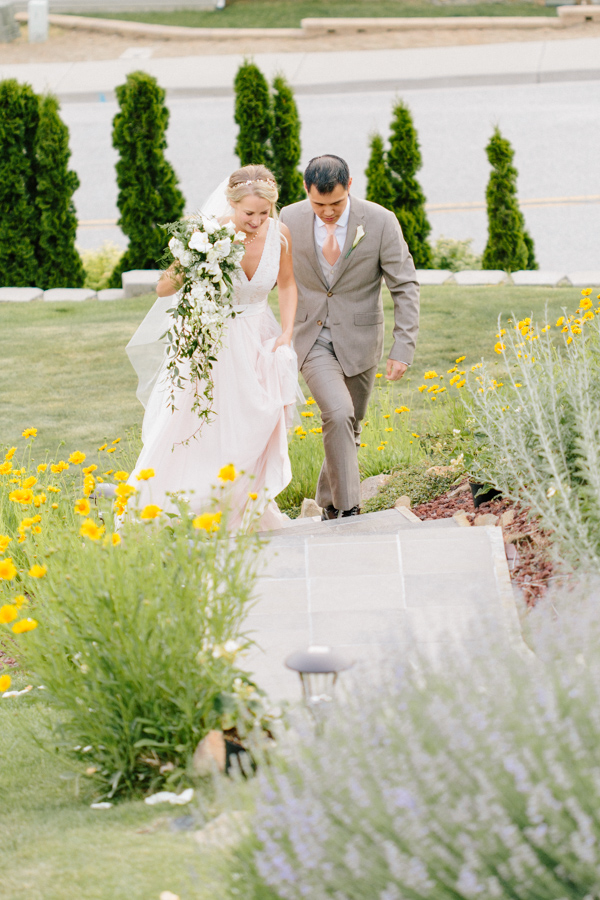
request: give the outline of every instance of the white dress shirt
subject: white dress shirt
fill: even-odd
[[[348,201],[345,209],[341,216],[336,223],[335,235],[340,249],[340,253],[342,252],[345,244],[347,233],[350,210],[350,197],[348,197]],[[326,224],[319,218],[315,214],[314,225],[314,235],[317,246],[322,249],[328,233]]]

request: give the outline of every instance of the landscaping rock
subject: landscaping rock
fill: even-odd
[[[497,285],[508,282],[509,278],[506,272],[499,270],[466,270],[464,271],[456,272],[454,276],[457,284],[466,286],[473,285]]]
[[[162,270],[131,270],[122,274],[122,284],[125,298],[129,298],[148,293],[154,292],[157,284],[162,274]]]
[[[468,492],[470,493],[470,485],[468,481],[466,481],[460,485],[452,490],[447,494],[448,498],[453,498],[457,496],[461,493]]]
[[[572,285],[578,287],[600,287],[600,270],[583,270],[567,274],[567,276]]]
[[[383,487],[389,482],[391,475],[389,474],[379,474],[367,478],[360,484],[360,497],[361,503],[376,496]]]
[[[511,272],[511,278],[514,284],[518,286],[555,286],[564,281],[568,281],[567,276],[563,273],[562,275],[559,271],[539,270],[521,270],[516,272]]]
[[[235,845],[243,835],[247,833],[247,814],[241,811],[223,812],[214,819],[206,824],[204,828],[194,833],[194,838],[200,846],[218,849]]]
[[[322,508],[318,506],[315,500],[311,498],[304,498],[302,502],[300,514],[300,518],[305,518],[320,517],[322,512]]]
[[[28,302],[43,299],[44,292],[40,289],[36,287],[5,287],[0,289],[0,301],[9,302]]]
[[[506,527],[510,526],[513,522],[515,518],[515,509],[509,509],[504,512],[500,517],[500,522],[501,526]]]
[[[118,288],[114,289],[105,289],[98,291],[97,296],[98,301],[112,301],[124,299],[125,293],[122,288]]]
[[[401,507],[409,509],[411,508],[411,501],[409,497],[404,495],[397,499],[394,505],[394,508],[398,509]]]
[[[476,516],[473,524],[476,526],[495,526],[499,521],[499,517],[491,513],[481,514]]]
[[[0,43],[7,43],[17,39],[20,35],[20,28],[14,17],[15,13],[15,7],[13,2],[6,2],[6,0],[0,0]]]
[[[429,476],[440,476],[452,474],[457,470],[456,466],[449,465],[445,466],[435,465],[437,466],[432,466],[427,469],[425,474]]]
[[[90,289],[80,288],[56,288],[44,291],[44,301],[51,302],[80,302],[88,300],[96,299],[96,292]]]
[[[471,527],[471,522],[465,510],[457,510],[452,517],[457,524],[461,527]]]
[[[422,285],[441,285],[447,283],[455,283],[454,273],[449,270],[439,270],[433,269],[429,270],[417,269],[416,272],[417,281]]]
[[[212,730],[200,741],[195,750],[192,761],[193,768],[196,774],[200,776],[208,776],[214,773],[215,769],[224,773],[226,766],[226,748],[224,736],[222,731]]]
[[[408,508],[404,506],[396,506],[395,508],[399,514],[401,514],[403,517],[411,522],[414,522],[419,524],[423,524],[421,519],[416,515]]]

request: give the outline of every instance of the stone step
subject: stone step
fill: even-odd
[[[324,522],[314,518],[294,520],[292,525],[269,532],[271,538],[287,538],[292,539],[296,536],[335,534],[341,535],[380,534],[393,534],[401,530],[429,527],[438,528],[455,528],[459,526],[452,518],[420,521],[416,521],[406,515],[411,511],[393,508],[385,510],[362,514],[359,516],[343,518]]]

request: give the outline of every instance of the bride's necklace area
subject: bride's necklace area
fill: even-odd
[[[244,239],[243,243],[246,247],[247,246],[257,239],[262,229],[262,225],[253,237],[248,240],[249,239]],[[245,234],[247,234],[246,231]]]

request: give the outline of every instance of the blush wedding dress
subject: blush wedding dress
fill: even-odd
[[[229,528],[243,528],[248,509],[260,515],[259,530],[270,530],[291,523],[273,501],[292,479],[287,433],[292,424],[297,400],[303,401],[298,382],[297,356],[291,346],[283,345],[272,351],[281,330],[268,304],[268,294],[276,282],[280,266],[281,236],[278,222],[270,218],[263,251],[257,270],[250,280],[240,268],[234,290],[235,317],[227,321],[222,347],[213,366],[214,390],[213,416],[198,432],[199,418],[192,410],[195,388],[188,378],[181,389],[175,388],[175,412],[170,407],[170,382],[167,372],[166,342],[160,339],[172,321],[167,309],[177,306],[177,295],[158,299],[126,349],[139,378],[137,395],[145,407],[142,431],[143,448],[128,482],[138,491],[132,501],[140,509],[151,503],[168,512],[178,512],[170,495],[176,493],[186,499],[195,515],[210,508],[220,469],[232,462],[239,476],[223,491],[230,509]],[[152,479],[137,481],[139,471],[151,468],[156,473]]]

